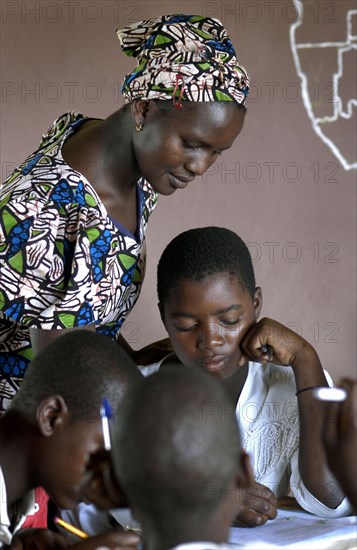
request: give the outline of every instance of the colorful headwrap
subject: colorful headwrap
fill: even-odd
[[[226,30],[218,19],[192,15],[168,15],[157,18],[141,21],[118,30],[117,33],[122,49],[126,55],[138,58],[138,66],[124,78],[122,92],[127,103],[137,99],[157,99],[166,100],[171,99],[176,107],[182,108],[182,101],[229,101],[244,105],[249,91],[249,77],[245,69],[239,64],[232,44]]]

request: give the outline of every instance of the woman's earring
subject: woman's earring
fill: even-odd
[[[141,122],[139,125],[135,125],[135,127],[138,132],[142,131],[143,127],[143,125]]]

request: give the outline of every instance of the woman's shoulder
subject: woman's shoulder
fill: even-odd
[[[147,219],[156,206],[158,195],[154,190],[150,183],[142,177],[137,184],[139,192],[140,200],[141,201],[140,208],[143,216]]]
[[[65,131],[70,128],[74,128],[88,118],[82,114],[74,110],[65,113],[58,117],[54,121],[45,132],[42,136],[40,148],[43,148],[50,144],[50,142],[55,142],[64,135]]]

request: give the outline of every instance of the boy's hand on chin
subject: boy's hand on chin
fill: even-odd
[[[293,366],[297,361],[310,355],[316,355],[314,348],[305,340],[295,332],[284,325],[270,318],[264,317],[250,328],[244,336],[240,345],[244,354],[249,360],[262,363],[268,362],[284,366]]]

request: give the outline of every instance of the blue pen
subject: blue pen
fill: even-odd
[[[102,423],[103,436],[104,440],[104,448],[109,451],[111,448],[111,440],[110,435],[109,422],[112,417],[112,410],[109,401],[106,399],[104,399],[101,406],[100,411]]]

